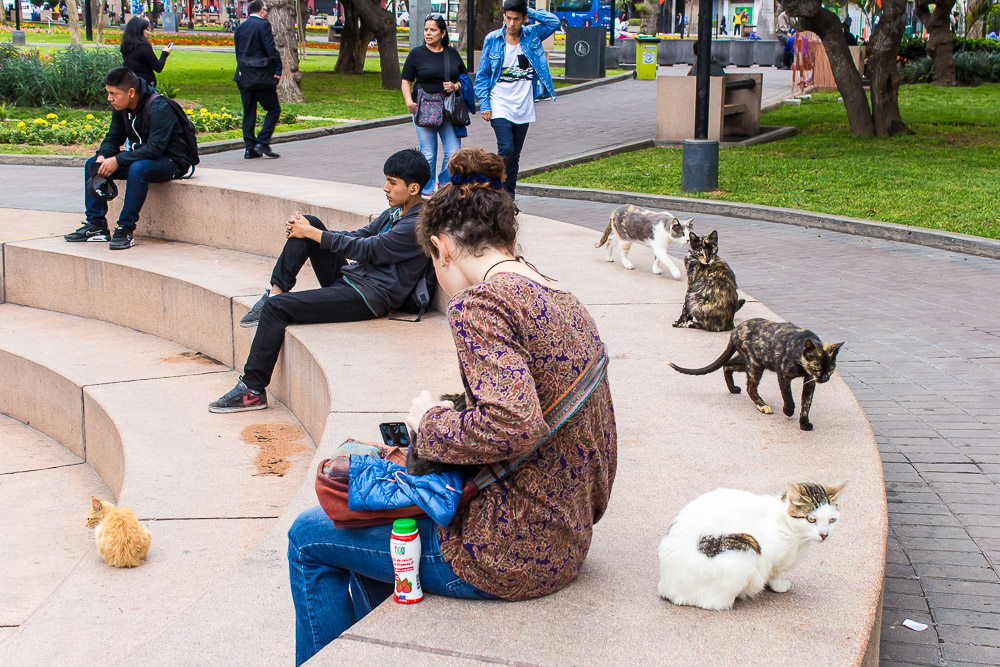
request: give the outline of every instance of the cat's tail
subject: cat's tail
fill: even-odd
[[[729,345],[719,358],[707,366],[699,369],[690,369],[680,367],[669,361],[668,365],[681,373],[691,375],[703,375],[708,374],[722,368],[727,361],[736,353],[736,346],[730,341]]]
[[[611,233],[612,229],[612,222],[609,218],[609,221],[607,225],[599,242],[595,244],[595,248],[599,248],[603,246],[607,241]]]

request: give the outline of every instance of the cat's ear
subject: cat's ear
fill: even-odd
[[[803,349],[803,353],[807,353],[815,349],[816,345],[811,339],[807,338],[804,342]]]
[[[826,486],[825,490],[831,504],[836,504],[840,494],[847,484],[847,479],[831,486]]]
[[[802,494],[802,489],[800,485],[796,483],[787,483],[785,493],[783,498],[793,505],[796,505]]]
[[[713,230],[709,235],[707,239],[710,243],[717,243],[718,239],[718,234],[717,230]]]
[[[826,346],[828,354],[832,357],[836,357],[837,354],[841,348],[844,344],[844,342],[828,345]]]
[[[93,510],[97,511],[101,511],[103,508],[101,501],[96,498],[92,496],[92,506]]]

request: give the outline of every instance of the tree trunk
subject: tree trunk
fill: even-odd
[[[401,78],[395,20],[393,15],[388,11],[382,8],[378,0],[352,0],[361,20],[361,24],[371,31],[377,41],[380,61],[382,87],[386,90],[399,90],[401,85]],[[362,45],[367,49],[367,41]]]
[[[473,50],[481,50],[486,35],[502,25],[501,9],[503,0],[474,0],[474,21]],[[465,52],[467,48],[467,0],[461,0],[456,21],[460,38],[455,45],[458,50]],[[411,31],[415,29],[422,30],[422,23],[411,15]]]
[[[645,0],[640,8],[640,32],[645,35],[655,35],[657,31],[657,24],[658,4],[650,0]],[[674,20],[672,16],[671,21]]]
[[[272,24],[275,43],[282,60],[282,74],[277,89],[279,100],[284,103],[296,103],[307,102],[300,86],[301,77],[297,47],[296,19],[295,0],[270,0],[268,8],[267,20]]]
[[[344,10],[343,23],[338,58],[334,71],[341,74],[362,74],[364,70],[367,46],[373,35],[370,29],[365,25],[361,23],[359,14],[352,0],[344,0],[342,4]]]
[[[70,32],[71,40],[71,44],[77,46],[81,46],[81,35],[76,0],[66,0],[67,12],[67,21]]]
[[[816,0],[785,0],[782,5],[787,15],[798,19],[798,29],[811,31],[817,34],[823,42],[834,78],[846,109],[851,134],[857,136],[874,136],[875,126],[860,76],[851,57],[841,23],[836,14],[821,7]]]
[[[775,24],[774,17],[774,0],[761,0],[761,6],[760,13],[757,20],[757,25],[755,29],[756,34],[763,40],[771,40],[775,38],[774,31]]]
[[[103,0],[92,0],[90,5],[91,11],[91,22],[93,31],[96,33],[95,38],[96,43],[100,44],[103,43],[103,35],[102,14]]]
[[[899,48],[904,31],[903,18],[906,6],[906,0],[883,0],[881,17],[874,30],[868,49],[872,114],[875,127],[875,133],[879,136],[893,136],[901,134],[913,134],[901,118],[898,103],[898,91],[901,78],[897,63]]]
[[[953,38],[950,28],[950,15],[956,0],[937,0],[933,13],[929,11],[930,2],[922,0],[914,7],[918,17],[928,31],[927,51],[934,61],[934,75],[933,84],[941,86],[953,86],[957,85],[956,69],[953,52]]]

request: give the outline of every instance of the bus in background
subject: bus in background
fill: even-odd
[[[609,0],[556,0],[552,5],[552,11],[560,20],[563,31],[567,27],[579,27],[600,26],[611,30],[611,9]]]

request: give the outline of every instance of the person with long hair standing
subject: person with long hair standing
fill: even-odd
[[[423,24],[424,44],[410,51],[403,66],[401,88],[404,100],[410,113],[415,115],[418,105],[413,95],[445,95],[461,89],[459,79],[467,70],[458,51],[451,46],[446,23],[439,14],[429,14]],[[456,134],[456,129],[446,117],[438,127],[423,127],[417,124],[416,115],[414,121],[419,143],[420,151],[427,159],[433,176],[424,191],[425,196],[433,193],[437,186],[443,186],[450,178],[447,166],[450,157],[461,148],[461,140]],[[439,138],[442,151],[440,173],[436,169],[438,142]]]
[[[517,205],[500,187],[505,173],[500,156],[475,147],[458,150],[448,164],[453,179],[425,203],[416,227],[416,239],[433,262],[440,288],[451,298],[447,313],[467,401],[463,410],[424,391],[413,399],[405,424],[416,435],[409,446],[415,460],[511,470],[460,507],[448,526],[438,527],[429,519],[416,520],[422,543],[418,576],[425,592],[457,598],[519,601],[549,595],[578,577],[591,544],[594,526],[606,512],[616,472],[617,442],[615,416],[608,379],[590,369],[604,367],[606,352],[593,318],[579,300],[517,256]],[[296,620],[296,663],[302,664],[391,595],[394,578],[390,544],[391,525],[338,529],[319,505],[301,513],[289,530],[288,560]],[[573,404],[562,422],[551,418],[550,406]],[[583,396],[577,388],[583,383],[592,391]]]
[[[156,73],[162,72],[171,51],[170,47],[163,49],[159,58],[157,58],[149,41],[150,27],[149,21],[145,18],[136,16],[132,18],[126,25],[122,33],[120,48],[124,61],[122,65],[132,71],[135,75],[155,88],[156,84]]]
[[[506,173],[504,188],[513,198],[518,174],[520,155],[530,123],[535,120],[534,99],[556,97],[542,41],[559,29],[560,19],[552,13],[529,8],[526,0],[506,0],[503,4],[504,27],[489,33],[485,38],[474,87],[480,106],[482,118],[491,124],[497,139],[498,152],[503,159]],[[529,17],[535,22],[530,25],[524,25]]]

